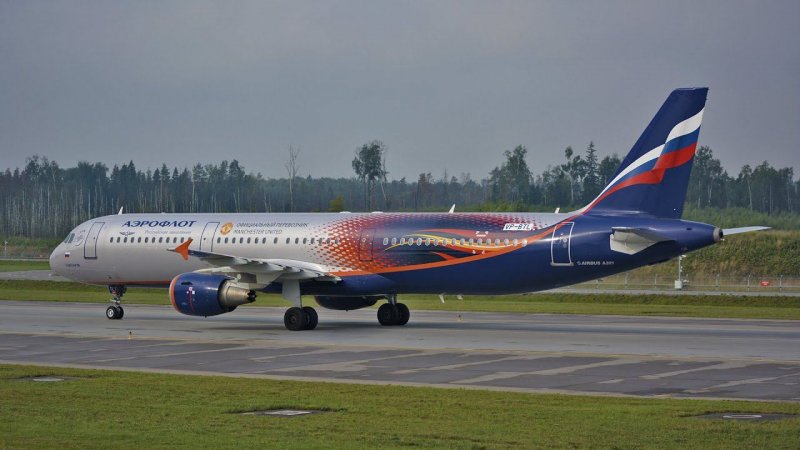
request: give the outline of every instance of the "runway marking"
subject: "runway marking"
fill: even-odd
[[[363,365],[371,362],[427,355],[443,354],[447,352],[433,351],[425,351],[416,353],[388,356],[384,357],[326,363],[297,366],[269,370],[265,372],[285,372],[308,371],[352,372],[365,371],[369,368]],[[326,352],[329,353],[335,353],[336,351]]]
[[[735,380],[701,389],[695,390],[688,390],[685,392],[696,393],[702,393],[724,388],[737,386],[747,384],[755,384],[768,382],[777,380],[782,378],[794,376],[800,376],[800,372],[787,374],[774,377],[768,377],[758,378],[739,380]],[[793,383],[785,383],[790,385]]]
[[[541,355],[543,356],[532,356],[528,357],[512,356],[488,360],[438,366],[417,368],[398,370],[390,373],[393,374],[400,375],[417,373],[427,371],[437,371],[458,369],[467,367],[483,365],[512,360],[521,360],[519,361],[533,360],[547,358],[548,356]]]
[[[742,368],[752,365],[752,363],[731,361],[732,362],[724,362],[701,367],[657,374],[653,374],[640,376],[640,378],[650,380],[661,379],[684,374],[689,373],[710,370],[718,370]]]
[[[641,363],[641,360],[633,359],[615,359],[593,363],[569,366],[552,369],[547,369],[531,371],[498,372],[477,377],[454,381],[451,383],[460,383],[464,384],[481,383],[530,375],[539,375],[541,376],[567,374],[586,369],[598,367],[624,365]]]

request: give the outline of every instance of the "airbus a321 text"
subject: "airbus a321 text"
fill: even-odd
[[[674,90],[629,152],[610,182],[591,203],[571,213],[354,213],[117,214],[93,219],[78,225],[52,253],[49,264],[55,273],[87,284],[107,285],[114,300],[106,311],[108,319],[122,319],[124,311],[119,303],[128,286],[168,287],[172,306],[182,314],[207,317],[230,312],[240,305],[254,301],[260,292],[278,292],[293,305],[285,312],[284,323],[289,330],[315,329],[319,318],[314,308],[303,305],[303,296],[313,296],[320,307],[343,310],[364,308],[386,299],[376,312],[381,325],[405,325],[411,313],[397,296],[406,293],[451,294],[507,294],[544,290],[595,279],[668,259],[717,243],[727,234],[759,230],[765,227],[750,227],[725,230],[707,224],[680,220],[707,95],[707,87]]]

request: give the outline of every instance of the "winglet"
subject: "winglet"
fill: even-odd
[[[184,260],[188,260],[189,254],[189,247],[193,241],[190,237],[189,239],[179,246],[175,248],[168,250],[175,252],[179,254],[183,257]]]
[[[447,212],[451,214],[454,213],[456,204],[454,203],[449,210],[449,211]]]

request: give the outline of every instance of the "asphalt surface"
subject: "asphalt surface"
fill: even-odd
[[[718,398],[800,402],[800,323],[792,321],[490,313],[463,313],[412,311],[412,320],[406,327],[381,327],[377,322],[374,309],[346,312],[319,310],[320,324],[315,331],[289,332],[282,326],[283,309],[244,307],[232,313],[207,319],[183,316],[168,307],[129,305],[121,322],[104,318],[105,305],[64,303],[0,301],[0,362],[256,377],[366,383],[420,385],[520,391],[658,397]]]

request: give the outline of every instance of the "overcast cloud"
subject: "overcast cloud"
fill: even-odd
[[[537,174],[549,164],[560,163],[567,144],[582,152],[592,139],[601,154],[626,153],[672,88],[703,85],[711,88],[699,144],[711,146],[729,172],[737,173],[741,165],[769,160],[773,165],[800,168],[800,1],[639,2],[376,2],[154,2],[0,1],[0,168],[22,166],[29,155],[41,154],[70,167],[80,160],[105,162],[108,166],[133,160],[139,167],[180,166],[238,158],[248,170],[272,177],[283,176],[288,145],[301,146],[300,174],[318,176],[351,176],[354,149],[368,140],[380,139],[389,147],[389,176],[415,178],[421,172],[459,174],[467,171],[480,178],[502,162],[502,151],[521,144],[529,148],[529,164]]]

